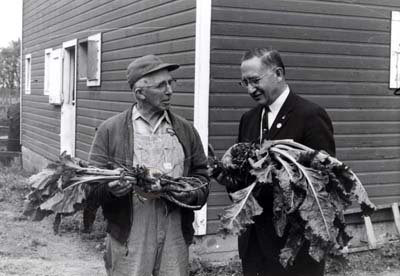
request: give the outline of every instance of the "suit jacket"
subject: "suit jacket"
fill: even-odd
[[[270,140],[287,139],[292,139],[297,142],[317,150],[324,150],[330,154],[335,156],[335,145],[333,135],[333,127],[330,119],[325,110],[316,104],[309,101],[291,92],[290,92],[271,127],[266,138]],[[265,186],[254,192],[257,200],[264,210],[261,215],[254,218],[255,224],[249,226],[245,232],[239,238],[239,254],[242,259],[246,256],[247,250],[251,249],[251,245],[250,240],[255,240],[251,235],[255,235],[263,251],[265,256],[276,259],[279,258],[280,250],[284,245],[284,240],[280,238],[276,235],[272,222],[272,212],[273,204],[272,189]],[[252,142],[259,141],[260,123],[261,114],[263,107],[257,106],[244,114],[240,120],[238,142]]]

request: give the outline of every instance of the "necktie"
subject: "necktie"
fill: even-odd
[[[269,128],[268,125],[268,114],[270,111],[270,110],[269,106],[265,106],[263,112],[262,111],[263,116],[262,119],[261,124],[260,137],[261,139],[260,144],[261,142],[261,141],[267,139],[268,137]]]

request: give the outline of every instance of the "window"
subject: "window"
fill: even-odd
[[[51,66],[50,68],[51,62],[51,57],[52,49],[50,48],[45,50],[44,63],[44,89],[43,94],[45,95],[49,95],[50,91],[50,87],[51,71]]]
[[[87,80],[87,65],[88,45],[88,41],[86,40],[82,40],[79,42],[78,53],[78,76],[79,80]]]
[[[91,36],[89,36],[87,40],[79,41],[78,58],[78,75],[80,80],[86,80],[87,86],[100,86],[101,80],[101,33]]]
[[[26,56],[25,54],[25,87],[24,85],[25,90],[25,94],[31,94],[31,58],[31,54],[27,54]]]
[[[391,27],[391,31],[390,60],[390,81],[389,88],[400,88],[400,11],[392,11]]]

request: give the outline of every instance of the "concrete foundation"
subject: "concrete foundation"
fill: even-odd
[[[394,222],[386,221],[388,222],[373,222],[373,228],[376,240],[378,245],[384,244],[394,240],[400,239],[400,234],[398,233]],[[353,237],[349,244],[349,248],[355,248],[359,247],[368,246],[368,240],[366,230],[364,224],[356,224],[354,225],[349,225],[348,228],[349,231]]]
[[[40,171],[48,165],[50,161],[42,156],[27,148],[23,146],[22,146],[21,150],[22,154],[22,165],[24,169],[26,171],[35,173]]]
[[[231,236],[223,237],[220,235],[208,235],[200,237],[195,237],[194,244],[191,245],[190,250],[190,257],[193,261],[197,259],[203,262],[210,263],[214,265],[226,264],[238,258],[237,241],[237,237]],[[391,241],[400,239],[400,235],[397,231],[395,224],[391,221],[387,221],[385,222],[373,222],[373,227],[378,246],[388,243]],[[351,224],[346,227],[353,237],[349,244],[349,250],[359,251],[357,249],[368,247],[368,241],[366,231],[364,224]]]
[[[200,237],[195,237],[194,243],[190,247],[190,259],[198,259],[204,262],[208,262],[214,264],[225,264],[234,259],[238,258],[237,241],[237,237],[233,236],[222,237],[221,235],[217,235],[208,235]]]

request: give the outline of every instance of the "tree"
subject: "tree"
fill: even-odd
[[[11,41],[8,47],[0,48],[0,87],[14,89],[20,87],[20,40],[16,41]]]

